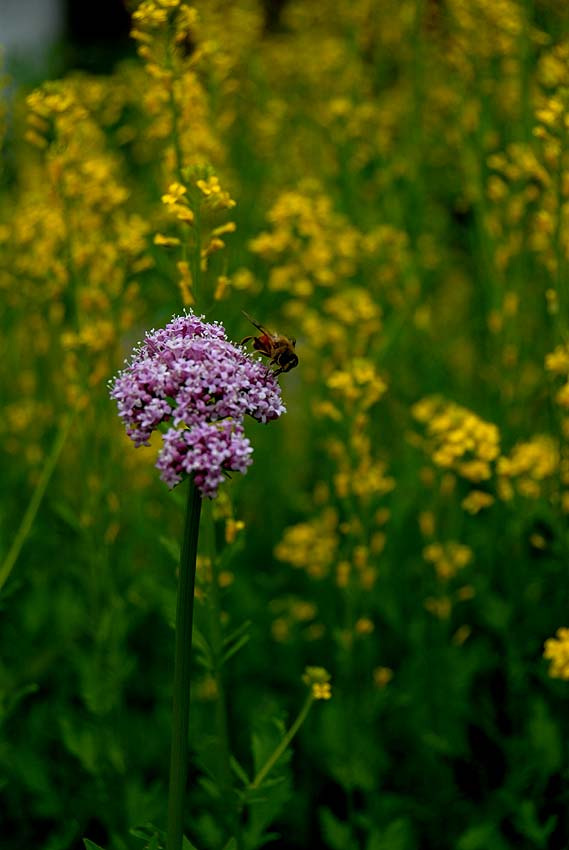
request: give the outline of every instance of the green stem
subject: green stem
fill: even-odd
[[[193,285],[194,297],[196,305],[200,302],[201,296],[201,252],[202,248],[201,231],[201,199],[198,197],[193,209],[195,217],[194,224],[194,236],[195,242],[194,247],[194,266]]]
[[[221,606],[219,594],[219,583],[215,535],[215,522],[213,514],[213,502],[207,505],[206,523],[205,527],[207,552],[210,560],[210,579],[208,597],[209,621],[209,635],[213,658],[213,668],[212,672],[215,682],[216,689],[215,708],[215,721],[217,736],[218,776],[223,798],[227,800],[231,786],[230,753],[226,701],[222,671],[224,645],[221,621]]]
[[[255,777],[249,788],[253,790],[257,789],[284,753],[304,722],[314,701],[314,697],[311,690],[299,714],[294,722],[279,744]]]
[[[197,549],[201,503],[199,491],[191,479],[188,484],[188,497],[183,542],[181,556],[176,619],[175,662],[173,697],[172,739],[168,809],[167,850],[181,850],[183,839],[183,816],[188,770],[188,738],[193,610]]]
[[[48,456],[32,496],[9,551],[0,567],[0,591],[8,579],[31,529],[38,510],[68,435],[74,414],[72,411],[64,419],[57,435],[51,451]]]
[[[173,18],[170,18],[168,27],[166,32],[165,47],[165,66],[170,71],[169,100],[172,122],[172,141],[174,149],[176,170],[178,179],[181,183],[184,183],[182,172],[183,170],[183,154],[181,146],[179,130],[179,113],[174,91],[174,84],[181,79],[174,64],[172,52],[174,40],[175,30]]]

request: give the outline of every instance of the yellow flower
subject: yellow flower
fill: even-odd
[[[472,515],[476,515],[483,509],[492,505],[495,500],[491,494],[478,490],[473,490],[462,500],[461,504],[462,508]]]
[[[191,271],[188,262],[184,261],[178,261],[177,266],[180,276],[179,281],[178,281],[183,302],[185,306],[192,306],[194,303],[194,298],[192,292],[192,288],[193,284]]]
[[[331,687],[329,683],[319,684],[316,683],[312,685],[312,693],[315,699],[322,699],[326,700],[331,698]]]
[[[240,520],[235,520],[232,518],[227,518],[225,526],[225,539],[227,544],[229,545],[234,542],[239,532],[245,528],[245,523]]]
[[[237,204],[230,196],[228,192],[222,189],[219,182],[219,178],[215,175],[211,175],[205,179],[198,179],[195,184],[205,198],[213,209],[231,209]],[[231,229],[224,231],[231,232]]]
[[[385,687],[393,678],[394,673],[390,667],[379,666],[374,669],[373,674],[373,679],[374,683],[377,687],[381,689]]]
[[[549,675],[554,678],[559,678],[569,680],[569,628],[565,627],[561,627],[557,630],[555,638],[550,638],[545,641],[543,657],[550,661]]]
[[[362,617],[357,620],[354,627],[356,633],[360,635],[368,635],[374,632],[374,624],[372,620],[366,617]]]
[[[155,245],[167,247],[176,247],[181,245],[181,240],[176,237],[168,237],[160,233],[156,233],[153,240]]]
[[[322,699],[326,700],[331,698],[330,674],[323,667],[306,667],[302,679],[305,684],[311,688],[312,695],[314,699]]]

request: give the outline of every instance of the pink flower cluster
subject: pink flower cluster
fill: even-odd
[[[117,402],[119,415],[125,424],[128,435],[137,446],[147,445],[152,432],[164,423],[168,424],[157,463],[162,478],[171,488],[178,484],[185,473],[192,476],[202,495],[214,498],[226,471],[244,472],[251,463],[252,448],[244,433],[243,422],[246,413],[262,423],[278,418],[285,410],[277,381],[267,366],[227,340],[223,325],[207,322],[191,313],[173,319],[164,329],[149,332],[126,366],[110,384],[112,398]]]

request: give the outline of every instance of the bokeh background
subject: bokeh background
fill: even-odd
[[[299,0],[184,3],[180,0],[90,4],[4,1],[0,9],[0,40],[5,43],[0,122],[1,455],[0,624],[0,842],[5,850],[75,850],[160,848],[166,811],[176,573],[184,510],[183,485],[170,493],[154,468],[159,443],[135,450],[124,434],[106,385],[143,333],[190,307],[222,321],[236,342],[251,331],[241,311],[296,339],[300,366],[280,379],[289,413],[270,426],[249,423],[255,462],[246,476],[234,475],[204,514],[198,576],[191,730],[192,761],[186,832],[195,848],[379,850],[565,850],[569,844],[569,612],[569,9],[554,0]],[[262,792],[244,801],[243,789],[298,714],[307,693],[301,677],[307,665],[325,667],[332,676],[332,699],[318,700]],[[163,197],[174,183],[184,184],[199,214],[191,228]],[[209,181],[213,199],[196,191],[197,179]],[[226,192],[237,205],[214,202]]]

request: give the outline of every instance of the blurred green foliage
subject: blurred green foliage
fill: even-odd
[[[176,575],[183,514],[183,487],[169,493],[153,468],[157,447],[135,450],[126,439],[105,385],[138,339],[192,303],[210,319],[222,319],[235,341],[250,332],[241,310],[297,339],[299,368],[280,378],[289,413],[269,428],[250,423],[255,462],[246,477],[234,476],[213,508],[199,564],[187,836],[197,850],[325,847],[334,850],[564,850],[569,843],[568,648],[561,637],[550,646],[559,671],[550,677],[542,645],[568,623],[569,408],[569,15],[563,4],[538,0],[398,0],[308,3],[292,0],[270,14],[251,0],[181,4],[149,0],[133,21],[139,54],[106,76],[74,73],[3,101],[0,211],[1,375],[2,386],[0,751],[2,848],[63,850],[85,846],[118,850],[162,847],[166,807]],[[160,200],[190,167],[209,170],[236,201],[235,210],[212,210],[190,228]],[[332,698],[315,705],[290,747],[255,795],[253,779],[298,714],[307,694],[300,678],[306,665],[321,665],[332,673]],[[216,236],[230,218],[237,230]]]

